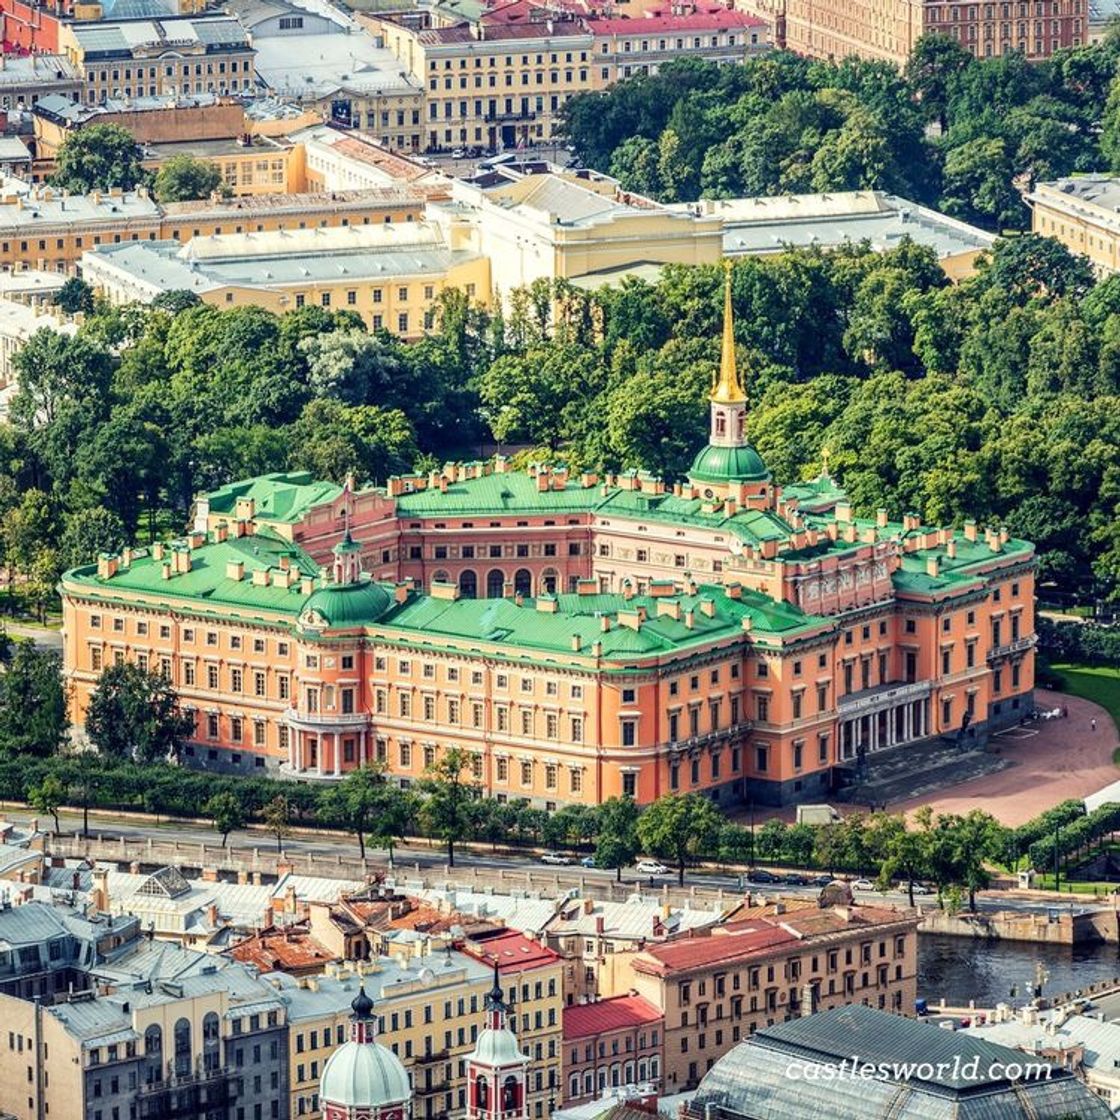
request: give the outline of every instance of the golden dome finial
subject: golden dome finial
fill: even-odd
[[[713,402],[730,404],[746,402],[746,394],[739,379],[736,363],[731,289],[732,271],[732,261],[726,258],[723,263],[725,271],[723,329],[719,378],[717,383],[713,389],[710,398]]]

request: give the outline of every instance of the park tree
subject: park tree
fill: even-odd
[[[121,126],[109,124],[88,126],[70,132],[59,148],[56,158],[56,169],[50,178],[51,186],[78,194],[115,189],[130,190],[142,181],[143,175],[139,147],[131,133]]]
[[[410,790],[406,790],[394,783],[382,780],[376,788],[376,799],[369,826],[368,842],[374,846],[386,848],[390,870],[395,866],[395,844],[408,836],[418,811],[417,799]]]
[[[185,154],[170,157],[158,168],[153,185],[153,193],[160,203],[169,203],[207,199],[223,185],[222,172],[216,164]]]
[[[59,544],[59,560],[63,570],[95,562],[101,553],[118,554],[127,544],[129,539],[124,524],[116,513],[101,506],[94,506],[77,510],[66,516]]]
[[[132,662],[109,666],[103,671],[90,697],[86,717],[86,731],[90,740],[103,756],[110,759],[126,759],[146,763],[177,758],[183,741],[194,732],[194,716],[180,710],[177,695],[163,674],[143,669]]]
[[[418,454],[414,430],[404,413],[398,409],[384,409],[375,405],[347,405],[332,399],[321,398],[309,402],[292,428],[291,466],[311,471],[319,477],[342,483],[350,475],[361,485],[387,479],[390,475],[409,471]]]
[[[622,869],[632,863],[640,850],[638,835],[639,807],[633,798],[615,796],[602,803],[598,810],[598,831],[594,857],[596,867],[616,870],[616,881],[621,882]]]
[[[54,297],[52,302],[68,315],[87,314],[94,310],[94,295],[92,287],[79,277],[72,276],[65,281]]]
[[[278,855],[283,853],[283,840],[291,833],[291,812],[288,798],[283,795],[277,795],[265,804],[262,811],[262,819],[266,829],[275,837]]]
[[[216,831],[221,834],[223,847],[227,845],[230,832],[244,827],[246,820],[245,811],[240,796],[231,790],[224,790],[216,793],[209,798],[203,806],[203,813],[212,820]]]
[[[31,641],[20,641],[15,643],[5,671],[0,677],[0,754],[10,758],[31,756],[43,758],[55,755],[66,741],[69,729],[67,691],[63,676],[61,654],[53,650],[40,649]]]
[[[928,121],[937,122],[943,132],[948,128],[948,113],[955,85],[960,74],[975,61],[974,56],[953,37],[942,34],[926,34],[919,37],[906,65],[905,75],[919,102],[923,114]]]
[[[377,815],[388,800],[383,794],[382,789],[386,784],[383,766],[363,765],[347,773],[343,780],[326,792],[319,805],[319,817],[327,822],[344,825],[348,831],[354,833],[359,845],[360,859],[366,859],[365,836],[375,824]]]
[[[47,774],[38,784],[28,789],[28,805],[38,813],[48,814],[53,818],[55,835],[60,835],[59,809],[65,800],[67,790],[57,775]]]
[[[458,748],[452,748],[443,752],[426,770],[419,787],[426,797],[421,810],[421,815],[431,834],[444,841],[447,847],[448,867],[454,867],[455,842],[466,836],[469,819],[469,806],[480,796],[480,789],[473,779],[474,753]]]
[[[707,798],[695,793],[667,795],[658,799],[642,813],[637,826],[637,836],[644,850],[656,857],[670,862],[678,871],[679,883],[683,886],[686,866],[689,860],[695,859],[712,849],[718,842],[722,820],[718,812]]]

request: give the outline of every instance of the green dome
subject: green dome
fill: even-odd
[[[333,584],[315,591],[307,600],[300,615],[300,624],[314,628],[329,627],[349,627],[376,621],[390,605],[390,595],[381,587],[367,578],[351,584]]]
[[[738,447],[722,447],[709,445],[698,453],[689,472],[689,479],[698,482],[725,483],[735,481],[761,481],[769,479],[770,474],[758,453],[749,445]]]

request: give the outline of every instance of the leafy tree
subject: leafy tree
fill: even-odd
[[[94,310],[94,295],[92,287],[79,277],[70,277],[64,283],[54,297],[52,302],[68,315],[83,313],[88,314]]]
[[[927,120],[936,121],[944,132],[948,124],[948,113],[954,87],[960,74],[976,60],[954,37],[942,34],[923,34],[916,42],[905,69],[905,75],[919,101],[923,114]]]
[[[446,842],[449,867],[454,867],[455,842],[466,835],[470,804],[479,797],[480,791],[473,778],[465,775],[473,773],[474,754],[456,747],[443,752],[425,772],[427,776],[420,782],[420,788],[427,796],[420,812],[431,833]]]
[[[387,850],[389,867],[393,869],[395,843],[407,836],[418,811],[417,801],[412,793],[391,782],[382,780],[376,788],[376,800],[370,823],[369,842],[379,847],[384,846]]]
[[[365,837],[378,813],[388,800],[382,794],[382,787],[386,785],[382,767],[365,765],[352,770],[335,786],[331,789],[320,803],[319,815],[330,822],[342,823],[356,836],[359,846],[360,858],[365,859]]]
[[[944,185],[941,203],[946,213],[964,220],[998,228],[1022,228],[1025,217],[1023,204],[1012,183],[1013,169],[1006,142],[1001,138],[976,138],[953,148],[947,153],[944,169]]]
[[[283,839],[291,833],[291,818],[289,802],[286,796],[278,794],[266,803],[262,811],[262,819],[267,830],[275,837],[277,846],[277,854],[283,854]]]
[[[66,797],[65,787],[58,777],[52,774],[47,774],[42,781],[28,790],[28,805],[38,813],[48,814],[53,818],[55,835],[59,835],[61,831],[58,812]]]
[[[109,124],[89,126],[70,132],[59,148],[56,159],[56,169],[50,180],[52,186],[80,194],[117,188],[131,190],[143,179],[139,148],[131,133],[121,126]]]
[[[69,729],[67,691],[63,676],[61,655],[57,651],[40,649],[31,641],[17,641],[0,682],[0,751],[7,757],[49,757],[55,755],[66,741]]]
[[[632,797],[612,797],[600,805],[598,811],[598,833],[594,857],[596,867],[616,869],[616,880],[621,882],[622,870],[631,863],[640,851],[637,826],[641,812]]]
[[[678,870],[679,883],[683,886],[686,864],[712,848],[718,840],[722,819],[709,800],[695,793],[680,795],[668,795],[658,799],[643,812],[637,824],[637,836],[644,849],[658,858],[670,861]]]
[[[103,671],[90,697],[86,714],[86,734],[102,756],[112,759],[131,759],[142,762],[176,758],[183,742],[194,730],[194,717],[179,710],[177,693],[161,674],[145,670],[128,662],[110,666]]]
[[[212,162],[198,159],[186,154],[173,156],[160,166],[155,176],[153,190],[156,199],[162,203],[169,203],[205,199],[222,186],[223,182],[220,168]]]
[[[64,570],[94,562],[101,553],[117,554],[127,545],[129,537],[123,523],[117,514],[100,506],[76,510],[65,518],[65,526],[59,543],[60,563]]]
[[[240,797],[232,791],[219,791],[209,798],[203,808],[204,813],[212,819],[215,829],[221,834],[223,847],[227,845],[229,832],[245,827],[245,811]]]
[[[342,482],[351,474],[359,484],[386,480],[390,475],[409,470],[418,453],[413,429],[404,413],[398,409],[386,410],[374,405],[349,406],[330,399],[320,399],[309,403],[291,430],[293,438],[292,466],[310,470],[319,477]]]

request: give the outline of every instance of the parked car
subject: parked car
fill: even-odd
[[[926,896],[930,895],[934,892],[929,887],[922,883],[915,881],[912,885],[912,890],[915,895]],[[904,885],[902,889],[905,890],[908,888]]]
[[[830,875],[825,874],[813,877],[810,881],[812,886],[821,887],[827,886],[834,880]]]
[[[464,159],[467,153],[463,148],[457,148],[452,151],[452,158],[458,160]]]
[[[661,863],[651,860],[641,860],[636,865],[635,869],[638,873],[643,875],[658,876],[668,874],[670,869]]]
[[[748,882],[754,883],[775,884],[780,882],[779,877],[764,869],[760,868],[755,868],[748,871],[745,877]]]
[[[541,857],[541,862],[547,864],[561,866],[566,866],[572,864],[572,858],[565,854],[553,851],[544,853]]]
[[[589,855],[582,858],[579,862],[581,867],[594,869],[596,867],[595,858]]]
[[[809,884],[809,879],[805,876],[800,874],[794,873],[785,876],[781,881],[784,885],[793,886],[805,886]]]
[[[853,891],[873,891],[875,888],[874,884],[866,878],[859,878],[850,884]]]

